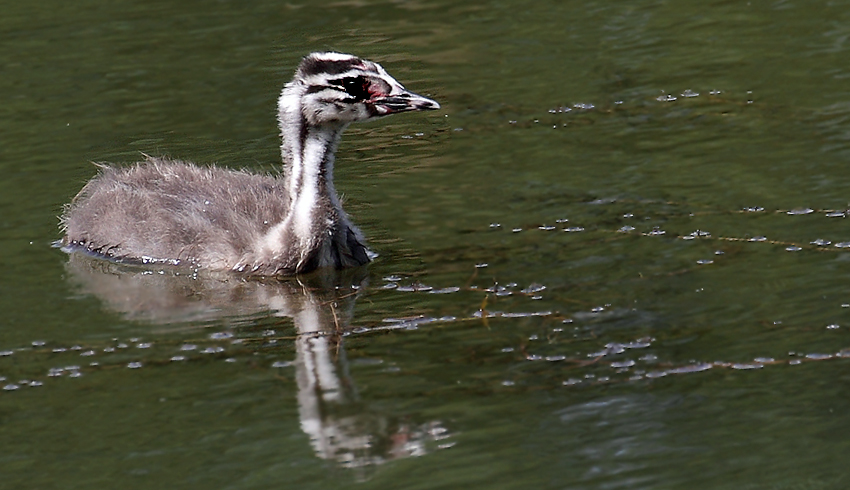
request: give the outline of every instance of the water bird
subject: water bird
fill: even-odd
[[[306,273],[321,267],[343,268],[367,264],[371,259],[362,234],[343,210],[333,184],[334,155],[346,126],[353,122],[369,120],[397,113],[440,109],[438,102],[407,90],[378,64],[349,54],[326,52],[308,54],[300,63],[292,80],[285,85],[278,100],[278,118],[281,136],[282,174],[266,175],[145,155],[145,160],[126,167],[99,164],[100,170],[65,207],[60,223],[64,236],[57,244],[67,252],[79,251],[123,263],[184,265],[203,269],[236,271],[251,275],[276,276]]]

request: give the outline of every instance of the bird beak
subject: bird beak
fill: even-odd
[[[409,91],[404,90],[399,93],[380,97],[373,101],[374,105],[385,115],[393,114],[402,112],[432,110],[440,109],[440,105],[436,101]]]

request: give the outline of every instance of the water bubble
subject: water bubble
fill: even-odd
[[[747,207],[743,209],[746,212],[760,212],[764,211],[764,208],[759,206],[756,206],[752,207]]]
[[[834,244],[834,247],[839,248],[850,248],[850,242],[841,242]]]
[[[683,97],[689,98],[694,97],[698,97],[700,93],[690,90],[691,89],[687,89],[680,95]]]
[[[758,357],[754,359],[754,362],[762,364],[775,362],[775,358],[765,357]]]
[[[29,384],[30,387],[38,387],[43,386],[43,382],[39,381],[31,381]]]
[[[613,362],[609,365],[614,368],[626,368],[634,366],[637,363],[633,360],[627,360],[615,362]]]
[[[801,247],[793,245],[792,245],[785,248],[786,251],[793,252],[801,251],[802,249]]]
[[[593,104],[589,103],[577,103],[572,106],[575,108],[585,110],[589,110],[594,108],[595,107]]]
[[[819,238],[809,243],[818,246],[826,246],[831,244],[833,242]]]
[[[232,363],[238,362],[237,361],[237,359],[233,358],[229,358],[225,359],[225,362]]]
[[[546,361],[555,362],[562,361],[566,359],[566,356],[562,355],[557,355],[555,356],[546,356],[545,359]]]
[[[441,289],[436,289],[429,292],[429,293],[434,294],[447,294],[454,293],[460,291],[460,287],[449,287]]]
[[[544,231],[549,231],[554,230],[557,228],[554,226],[542,225],[537,228]]]
[[[570,386],[575,385],[582,383],[582,380],[574,378],[569,378],[569,379],[562,382],[562,385],[566,386]]]
[[[705,259],[701,259],[696,261],[696,263],[700,265],[704,265],[713,264],[714,262],[713,260]]]
[[[131,369],[138,369],[142,367],[142,363],[140,362],[131,362],[127,364],[127,367]]]
[[[293,365],[293,363],[288,361],[276,361],[270,366],[273,368],[284,368],[289,367]]]
[[[556,223],[561,224],[565,223],[569,221],[569,219],[565,218],[559,218],[561,219],[556,219]]]
[[[397,282],[402,280],[403,279],[401,276],[395,275],[391,275],[383,277],[382,281],[393,282]]]
[[[172,356],[170,359],[170,361],[174,362],[185,361],[186,359],[186,357],[181,355],[175,355],[177,356]]]
[[[110,353],[115,351],[115,348],[113,347],[107,347],[103,349],[103,353],[104,352]]]
[[[215,340],[221,340],[231,338],[233,337],[233,333],[227,332],[217,332],[209,335],[209,338]]]
[[[737,370],[745,370],[760,369],[764,367],[763,364],[757,363],[733,363],[730,367]]]
[[[666,234],[666,231],[662,230],[658,228],[655,228],[649,232],[648,235],[653,236],[658,236]]]
[[[513,233],[517,233],[522,231],[522,228],[513,228],[512,231]]]
[[[492,223],[488,226],[491,228],[500,228],[501,226],[501,224],[499,223]]]
[[[585,230],[585,228],[578,226],[574,227],[569,227],[564,229],[563,231],[566,232],[581,232]]]
[[[811,354],[806,354],[806,358],[814,360],[823,360],[832,358],[833,356],[832,354],[814,353],[809,353]]]
[[[426,292],[434,289],[430,286],[419,283],[414,283],[408,286],[399,286],[396,290],[403,292]]]
[[[31,343],[33,347],[41,347],[47,344],[46,343],[46,342],[42,340],[35,340],[37,341],[32,341],[32,343]]]
[[[501,349],[501,352],[506,353],[515,351],[513,347],[506,347]]]
[[[826,217],[842,217],[842,218],[846,217],[846,214],[843,212],[838,211],[840,212],[830,212],[826,214]]]
[[[617,230],[618,232],[625,233],[635,230],[635,227],[626,225]]]
[[[662,102],[671,102],[677,100],[677,97],[674,96],[670,94],[666,94],[660,96],[656,98],[657,101]]]
[[[203,354],[214,354],[224,352],[224,348],[219,346],[216,346],[212,347],[208,347],[199,352]]]
[[[0,351],[0,357],[6,357],[10,356],[14,354],[14,352],[10,350],[6,350],[4,351]]]
[[[671,374],[682,374],[700,372],[705,371],[710,369],[714,366],[709,363],[698,363],[696,364],[688,365],[675,368],[668,371]]]
[[[13,391],[19,389],[19,386],[15,384],[8,384],[4,386],[3,385],[3,390],[8,391]]]
[[[751,238],[747,241],[754,242],[763,242],[767,241],[767,238],[764,236],[756,236]]]
[[[546,289],[546,286],[541,284],[533,283],[526,288],[521,290],[522,293],[527,294],[533,294],[542,291]]]
[[[504,382],[503,380],[501,384],[504,386],[512,386],[516,383],[513,381],[509,380],[505,380]]]
[[[798,209],[794,209],[789,211],[788,210],[786,214],[791,215],[803,215],[810,214],[814,212],[814,210],[810,208],[800,208]]]
[[[645,374],[645,377],[650,379],[663,377],[668,375],[666,374],[669,374],[665,371],[652,371]]]
[[[489,266],[489,264],[487,263],[479,263],[474,266],[477,268],[485,268]]]
[[[93,350],[89,350],[81,353],[80,356],[91,356],[95,355],[95,351]]]
[[[142,349],[147,349],[151,347],[152,345],[152,343],[140,343],[136,345],[137,348]]]
[[[191,344],[183,344],[180,348],[179,350],[182,351],[190,351],[195,350],[197,349],[197,345]]]
[[[841,328],[840,327],[840,325],[836,324],[831,324],[826,327],[826,328],[832,330]]]
[[[59,347],[60,348],[55,348],[51,351],[54,353],[58,353],[65,352],[68,350],[65,348]]]

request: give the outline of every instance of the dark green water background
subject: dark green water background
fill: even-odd
[[[7,1],[0,16],[0,378],[0,489],[145,488],[628,489],[847,489],[850,448],[850,362],[839,355],[850,343],[850,228],[845,214],[850,198],[850,2],[492,1],[197,2]],[[329,353],[356,397],[343,408],[368,442],[369,458],[326,457],[314,448],[299,411],[299,384],[290,362],[296,357],[293,322],[231,298],[215,314],[186,319],[157,304],[134,314],[123,309],[110,280],[127,283],[134,273],[115,271],[92,276],[102,288],[79,286],[62,252],[51,247],[62,207],[96,171],[91,161],[129,162],[145,153],[268,171],[279,161],[274,101],[302,55],[314,50],[339,50],[378,61],[409,88],[440,100],[442,111],[401,116],[350,128],[339,151],[336,176],[348,210],[380,255],[352,304],[343,344]],[[200,346],[182,362],[168,362],[186,342]],[[401,317],[421,320],[415,328],[385,328]],[[209,337],[219,331],[245,340],[241,345]],[[405,291],[414,284],[457,292]]]

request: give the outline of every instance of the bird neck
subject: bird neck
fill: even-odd
[[[346,124],[316,126],[309,124],[303,114],[299,97],[284,90],[279,102],[279,118],[282,141],[281,152],[284,165],[284,180],[289,200],[289,212],[283,224],[285,232],[301,251],[313,250],[329,231],[340,226],[340,222],[348,224],[335,190],[333,182],[334,156]]]

